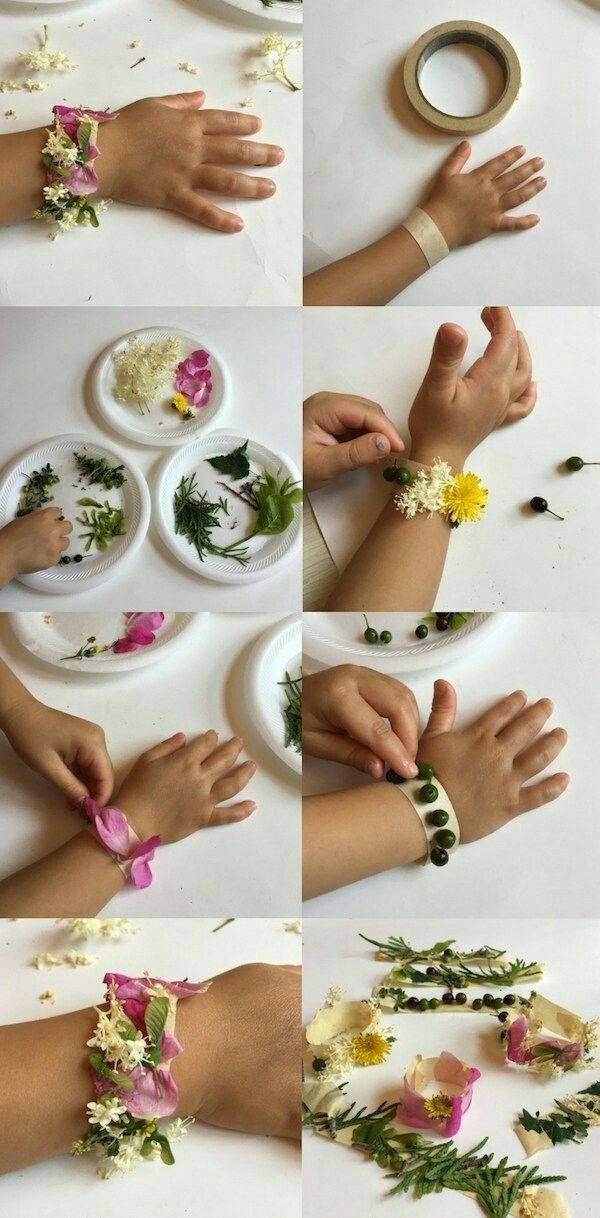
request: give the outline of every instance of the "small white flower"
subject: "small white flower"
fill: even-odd
[[[59,966],[61,963],[60,959],[47,952],[40,952],[34,956],[31,962],[34,967],[38,970],[51,968],[55,966]]]
[[[200,71],[199,67],[194,64],[187,61],[183,61],[178,64],[179,70],[188,74],[193,75],[198,75]]]
[[[106,1097],[97,1102],[92,1101],[87,1104],[88,1118],[89,1123],[105,1129],[113,1122],[118,1122],[126,1112],[125,1106],[121,1105],[117,1097]]]
[[[183,1137],[187,1135],[188,1128],[194,1121],[194,1117],[188,1117],[186,1118],[177,1118],[165,1129],[165,1135],[169,1141],[179,1140]]]

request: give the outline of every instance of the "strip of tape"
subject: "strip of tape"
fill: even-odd
[[[430,781],[438,791],[438,797],[433,803],[423,803],[421,792],[428,781],[421,778],[407,779],[397,788],[410,802],[421,820],[427,841],[427,855],[420,861],[424,864],[428,862],[432,848],[440,848],[435,839],[437,833],[449,830],[454,834],[456,840],[453,846],[444,848],[449,855],[457,850],[460,843],[460,826],[450,798],[438,779],[434,777]],[[433,824],[433,815],[437,811],[444,811],[449,815],[446,824],[442,827]]]
[[[486,24],[466,20],[462,21],[457,20],[444,23],[432,28],[421,36],[407,54],[404,64],[404,84],[407,96],[413,108],[422,119],[435,128],[450,134],[476,134],[490,129],[504,118],[518,97],[522,79],[521,66],[515,49],[501,33]],[[447,114],[433,106],[426,98],[420,86],[420,77],[424,66],[434,53],[447,46],[467,43],[481,47],[494,57],[502,72],[504,84],[500,98],[485,112],[470,116],[459,116]]]
[[[427,261],[430,268],[447,257],[450,251],[443,235],[431,217],[422,208],[415,208],[407,220],[403,222],[403,227],[410,233],[421,249]]]

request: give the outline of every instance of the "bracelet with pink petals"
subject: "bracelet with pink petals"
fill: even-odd
[[[98,178],[95,165],[99,152],[97,137],[99,124],[112,120],[117,116],[106,112],[56,105],[53,109],[54,127],[47,130],[47,141],[42,151],[42,160],[46,176],[43,206],[34,212],[33,218],[43,220],[53,226],[52,238],[79,225],[99,227],[98,211],[104,210],[107,205],[103,200],[93,206],[89,199],[98,189]]]
[[[424,1058],[420,1055],[415,1056],[407,1070],[403,1082],[403,1092],[397,1106],[397,1120],[411,1128],[432,1130],[444,1137],[453,1137],[460,1129],[463,1115],[471,1105],[474,1084],[481,1076],[480,1071],[467,1065],[448,1052],[443,1052],[439,1057]],[[431,1093],[425,1093],[430,1084],[440,1084],[440,1089]]]
[[[129,824],[125,815],[121,810],[113,807],[103,807],[86,796],[79,803],[83,814],[93,827],[97,839],[116,862],[126,879],[137,889],[145,889],[151,885],[153,876],[150,866],[155,854],[155,848],[161,844],[161,836],[154,836],[142,842]]]
[[[157,1122],[174,1114],[178,1101],[178,1088],[171,1074],[171,1063],[183,1050],[175,1035],[177,1000],[206,992],[211,983],[169,982],[149,977],[134,978],[118,973],[108,973],[104,976],[106,1009],[97,1009],[98,1020],[93,1036],[87,1043],[93,1050],[89,1057],[96,1099],[87,1104],[87,1118],[91,1131],[72,1145],[72,1154],[78,1157],[94,1149],[102,1159],[97,1173],[106,1179],[116,1172],[130,1172],[142,1161],[161,1161],[168,1166],[174,1163],[170,1142],[185,1135],[195,1117],[177,1118],[162,1132]]]
[[[520,1010],[511,1013],[501,1036],[505,1044],[507,1061],[538,1073],[555,1076],[575,1070],[583,1070],[593,1064],[593,1051],[600,1043],[600,1020],[587,1021],[538,994],[533,993],[529,1002],[520,1004]]]

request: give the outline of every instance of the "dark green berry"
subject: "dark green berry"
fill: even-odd
[[[440,1000],[436,998],[431,998],[428,1002],[429,1009],[434,1010],[438,1008],[440,1004]]]
[[[392,643],[392,634],[389,630],[385,630],[380,633],[379,640],[381,643],[386,645]]]
[[[429,999],[423,998],[419,1000],[419,1009],[420,1011],[424,1011],[428,1009],[428,1000]]]
[[[572,471],[578,471],[582,469],[585,463],[579,456],[573,456],[568,458],[565,462],[567,468]]]
[[[456,836],[452,831],[445,829],[440,829],[435,835],[434,839],[437,845],[446,850],[450,850],[456,843]]]
[[[449,860],[449,855],[445,850],[437,847],[435,847],[431,850],[430,857],[432,864],[438,867],[445,866]]]
[[[423,640],[428,636],[429,630],[427,624],[421,623],[423,624],[418,625],[415,631],[416,639]]]
[[[404,467],[397,467],[395,471],[395,481],[401,485],[408,485],[412,480],[412,476],[409,470]]]
[[[477,1011],[481,1010],[483,1006],[483,1000],[480,998],[475,998],[472,1003],[472,1008]]]
[[[449,822],[449,816],[448,812],[442,809],[436,809],[436,810],[428,814],[428,821],[437,828],[443,828]]]
[[[498,1014],[498,1020],[502,1023],[506,1023],[507,1019],[508,1021],[509,1016],[508,1012],[504,1011],[503,1011]]]
[[[445,1005],[453,1005],[455,1000],[452,992],[448,991],[443,994],[442,999],[442,1003]]]
[[[71,560],[71,558],[67,555],[62,555],[62,556],[59,561],[59,565],[66,565],[70,564]]]
[[[485,1006],[492,1007],[494,1004],[494,997],[491,993],[486,993],[483,997],[483,1003]]]
[[[372,645],[378,643],[379,637],[377,632],[374,628],[368,627],[364,632],[364,637],[367,642]]]
[[[312,1064],[313,1070],[317,1073],[321,1072],[325,1069],[327,1064],[324,1058],[315,1058]]]
[[[504,996],[504,1005],[511,1006],[515,1005],[516,1001],[516,997],[512,992]]]
[[[439,618],[436,622],[436,629],[440,632],[444,632],[448,630],[450,625],[449,618],[444,616],[443,618]]]
[[[419,1008],[419,999],[415,996],[410,996],[407,1001],[407,1008],[411,1010],[415,1010]]]
[[[439,793],[438,789],[434,784],[427,782],[420,790],[419,795],[421,802],[429,804],[433,803],[438,799]]]
[[[495,997],[493,1000],[493,1007],[497,1010],[501,1009],[503,1005],[503,1001],[501,997]]]
[[[386,773],[385,777],[387,781],[391,783],[396,785],[404,783],[407,780],[392,769],[389,769]]]
[[[450,959],[454,957],[454,953],[451,948],[446,948],[443,952],[443,959]],[[436,815],[436,813],[433,813],[432,816]],[[446,821],[442,822],[446,824]],[[445,814],[447,818],[447,813]]]
[[[395,466],[387,466],[383,472],[383,476],[386,481],[391,483],[396,481],[397,467]]]
[[[423,762],[419,764],[418,769],[418,777],[425,781],[431,780],[435,777],[433,768],[428,764]]]
[[[455,996],[455,1002],[459,1005],[465,1005],[467,1002],[467,997],[466,993],[462,992],[458,992]]]
[[[77,554],[73,556],[73,560],[75,563],[79,563],[83,561],[83,555],[79,554]]]

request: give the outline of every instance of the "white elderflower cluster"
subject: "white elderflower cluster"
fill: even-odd
[[[259,54],[266,58],[268,62],[266,66],[251,73],[249,78],[258,81],[272,77],[279,80],[294,92],[299,91],[301,87],[288,76],[286,63],[288,55],[292,52],[300,49],[302,45],[301,41],[290,42],[281,33],[274,33],[266,36],[260,45]]]
[[[178,64],[179,70],[190,75],[198,75],[200,71],[199,67],[196,65],[187,61],[183,61]]]
[[[589,1054],[600,1045],[600,1019],[597,1018],[583,1023],[583,1041],[585,1052]]]
[[[77,146],[63,130],[50,130],[46,133],[48,137],[43,152],[48,154],[56,163],[62,167],[67,168],[73,165],[77,160],[78,154],[78,150]]]
[[[126,1107],[121,1104],[116,1096],[112,1096],[106,1095],[97,1102],[91,1101],[87,1104],[88,1120],[90,1124],[98,1126],[103,1129],[108,1128],[113,1122],[118,1123],[120,1119],[127,1111]]]
[[[47,969],[57,966],[60,966],[62,962],[58,957],[54,956],[50,953],[44,952],[40,952],[34,956],[31,962],[32,966],[38,970]]]
[[[194,1122],[194,1116],[185,1118],[175,1118],[165,1130],[165,1135],[169,1141],[175,1141],[180,1139],[187,1135],[188,1129]]]
[[[0,81],[0,93],[22,91],[30,93],[40,92],[46,90],[49,85],[45,82],[36,81],[29,79],[20,80],[12,79],[4,79]]]
[[[419,470],[413,477],[410,483],[394,496],[394,504],[397,510],[402,512],[408,518],[413,518],[419,513],[424,512],[435,513],[440,511],[442,507],[442,496],[444,487],[452,477],[452,471],[448,464],[436,458],[430,469]]]
[[[75,70],[77,66],[65,52],[49,50],[49,35],[48,28],[45,24],[40,48],[20,53],[19,58],[30,70],[37,71],[56,72],[60,73]]]
[[[97,1009],[98,1021],[92,1037],[86,1044],[90,1047],[99,1048],[105,1055],[108,1062],[127,1071],[141,1064],[147,1052],[146,1040],[138,1030],[134,1039],[126,1039],[121,1031],[125,1017],[120,1004],[113,997],[109,1002],[109,1008],[107,1012]]]
[[[68,930],[86,940],[93,938],[106,938],[110,940],[114,940],[137,933],[138,928],[124,918],[62,918],[56,920],[58,924],[65,924]],[[100,203],[96,205],[96,210],[101,210]]]

